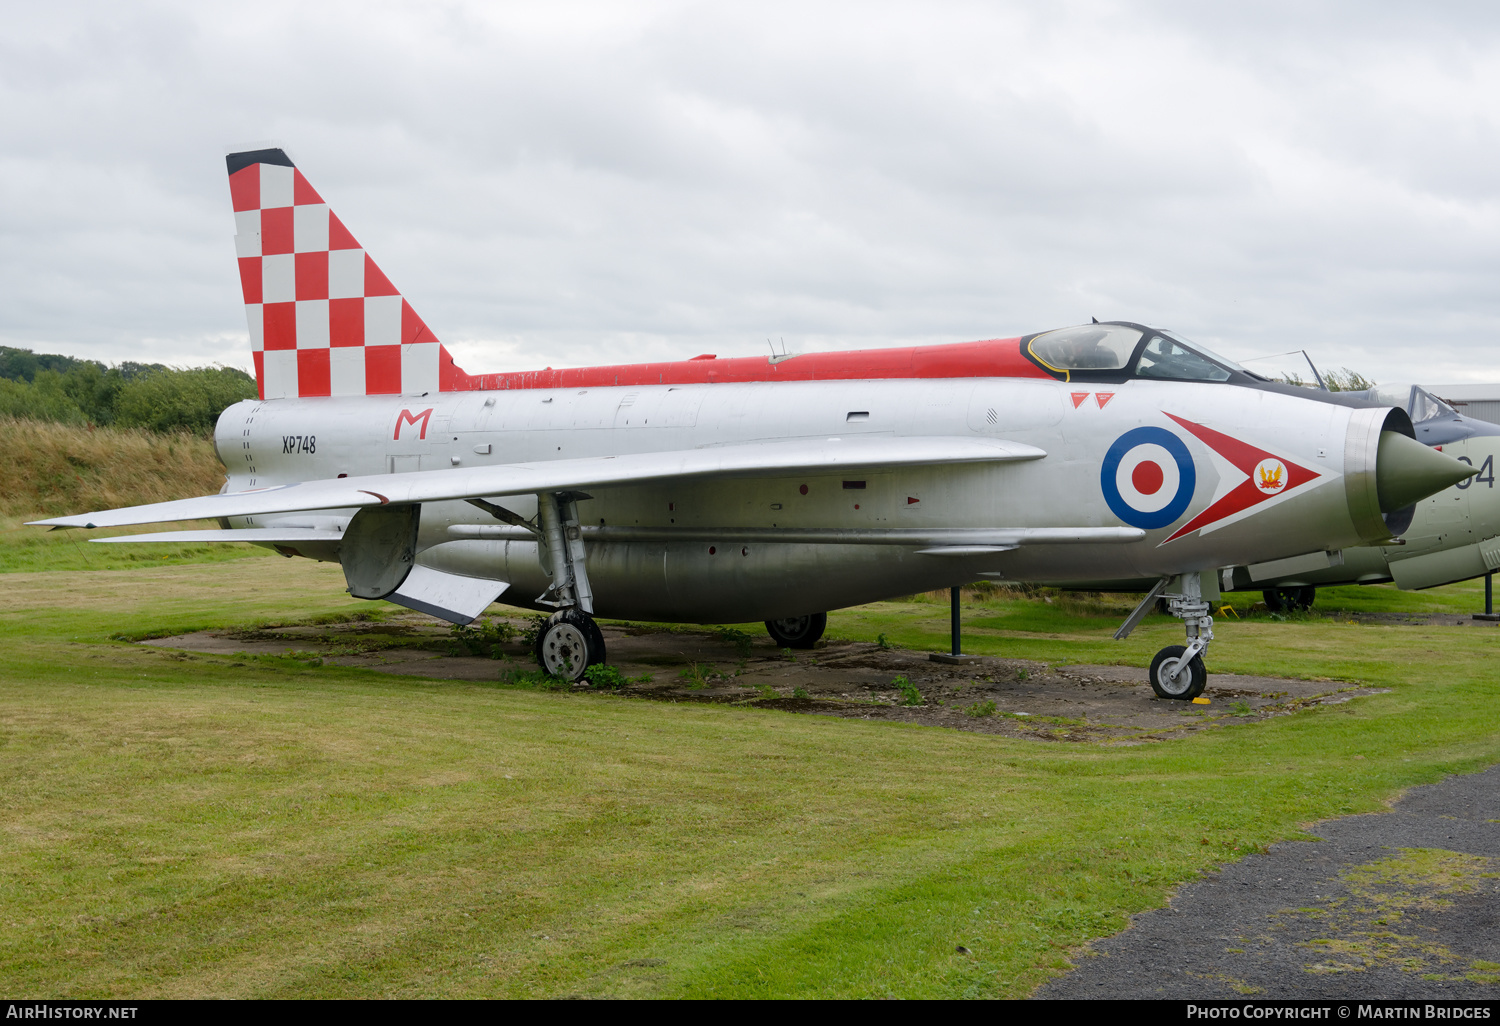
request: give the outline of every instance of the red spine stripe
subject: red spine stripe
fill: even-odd
[[[449,374],[455,384],[447,391],[599,387],[732,382],[844,380],[914,378],[926,379],[990,377],[1054,379],[1022,354],[1018,338],[922,347],[807,354],[776,362],[764,357],[680,361],[479,375]]]

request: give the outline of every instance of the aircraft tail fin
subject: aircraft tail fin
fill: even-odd
[[[435,336],[280,148],[231,153],[226,158],[237,231],[236,246],[258,387],[262,399],[321,396],[424,394],[473,387]]]

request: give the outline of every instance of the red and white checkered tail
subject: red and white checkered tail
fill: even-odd
[[[384,394],[418,395],[473,387],[445,349],[281,149],[232,153],[226,158],[237,229],[236,246],[258,386],[263,399]]]

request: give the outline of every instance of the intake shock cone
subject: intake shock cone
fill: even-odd
[[[1476,469],[1398,432],[1386,430],[1380,433],[1376,466],[1376,488],[1381,513],[1392,513],[1476,475]]]

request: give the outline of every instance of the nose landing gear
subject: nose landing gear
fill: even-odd
[[[1148,676],[1153,690],[1161,699],[1190,700],[1201,695],[1206,685],[1207,674],[1203,656],[1213,638],[1211,608],[1203,596],[1202,577],[1198,572],[1164,578],[1148,593],[1115,635],[1118,640],[1126,637],[1160,598],[1165,600],[1170,614],[1184,620],[1188,644],[1168,646],[1160,650],[1152,660]]]

